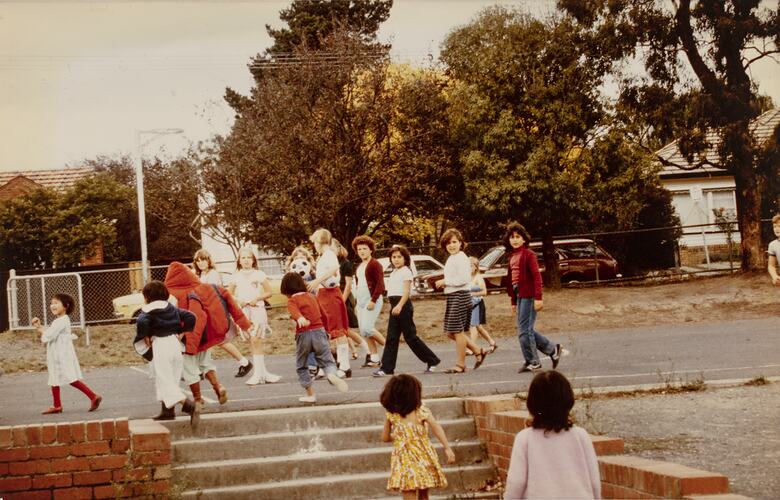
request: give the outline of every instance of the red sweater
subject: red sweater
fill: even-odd
[[[509,257],[509,264],[507,284],[507,292],[511,299],[514,306],[517,302],[517,296],[521,298],[533,298],[536,300],[542,300],[542,280],[537,261],[537,254],[525,246],[513,250]],[[518,295],[514,294],[513,287],[516,284],[518,288]]]
[[[375,303],[385,290],[384,279],[384,271],[381,264],[376,259],[372,258],[366,263],[365,272],[366,282],[371,295],[371,301]],[[357,284],[357,273],[355,277]]]
[[[315,297],[309,293],[305,292],[300,292],[288,298],[287,307],[292,319],[296,322],[296,337],[303,332],[319,328],[323,328],[327,330],[326,326],[327,322],[326,317]],[[302,328],[297,324],[297,320],[301,317],[305,317],[311,323],[307,326]]]

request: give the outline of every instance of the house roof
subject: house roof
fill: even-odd
[[[678,147],[678,139],[655,152],[656,156],[684,167],[684,169],[673,166],[664,165],[660,173],[660,177],[696,177],[716,175],[730,175],[725,171],[707,164],[696,168],[689,168],[692,166],[683,156]],[[780,108],[775,108],[764,113],[753,120],[750,126],[751,133],[760,145],[768,140],[780,123]],[[719,162],[717,149],[720,142],[720,137],[716,130],[712,130],[707,133],[706,141],[712,145],[703,155],[707,161],[715,164]]]
[[[78,168],[71,168],[44,170],[35,170],[8,172],[0,172],[0,186],[4,186],[15,178],[22,177],[27,179],[42,187],[58,190],[64,190],[69,188],[75,184],[81,178],[91,175],[96,171],[91,167],[80,167]]]

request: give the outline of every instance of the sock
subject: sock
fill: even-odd
[[[240,366],[244,367],[248,365],[249,363],[248,359],[245,357],[243,355],[239,361]]]
[[[53,407],[59,408],[63,407],[62,406],[60,395],[60,387],[58,386],[51,386],[51,390],[53,399]]]
[[[79,390],[85,394],[90,400],[94,400],[97,396],[95,394],[83,381],[79,380],[69,384],[73,387]]]
[[[373,354],[370,354],[370,360],[373,362],[379,362],[380,360],[379,354],[377,353]]]
[[[337,344],[337,355],[338,367],[343,371],[350,370],[350,362],[349,347],[345,342],[344,344]]]
[[[264,355],[260,354],[261,355],[253,355],[253,361],[255,373],[261,376],[265,376],[266,372],[266,369],[264,361]]]

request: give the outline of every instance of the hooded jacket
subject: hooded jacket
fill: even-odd
[[[195,324],[192,333],[185,335],[185,353],[190,354],[197,354],[223,342],[230,327],[230,316],[239,327],[245,330],[251,328],[251,323],[245,316],[231,295],[225,288],[215,285],[201,283],[196,274],[187,266],[179,262],[172,262],[168,267],[165,279],[165,284],[171,294],[176,298],[178,307],[192,312],[195,316]],[[228,308],[226,314],[224,302]]]
[[[137,335],[133,342],[137,342],[141,340],[145,337],[163,337],[182,333],[191,332],[195,325],[195,316],[190,312],[186,310],[182,310],[165,301],[154,301],[143,306],[141,314],[137,317],[136,326]]]

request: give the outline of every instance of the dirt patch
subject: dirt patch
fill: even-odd
[[[747,319],[777,315],[778,289],[771,286],[765,274],[754,273],[706,278],[694,278],[683,282],[648,285],[628,285],[544,291],[544,308],[537,322],[538,329],[545,334],[563,332],[578,335],[597,330],[690,322]],[[91,346],[86,346],[83,338],[76,343],[80,362],[84,368],[139,364],[139,359],[130,345],[136,331],[133,324],[90,326]],[[38,340],[38,335],[31,331],[0,333],[0,367],[7,373],[45,370],[45,349]],[[446,341],[441,331],[445,304],[441,297],[415,298],[415,320],[421,337],[431,343]],[[486,296],[488,327],[492,335],[499,338],[516,336],[515,323],[508,297],[502,294]],[[267,354],[294,353],[294,330],[285,309],[270,310],[271,325],[274,332],[266,342]],[[386,325],[388,310],[386,305],[377,325]],[[237,345],[246,354],[250,354],[246,344],[238,340]],[[217,348],[213,352],[216,358],[225,358],[225,352]]]

